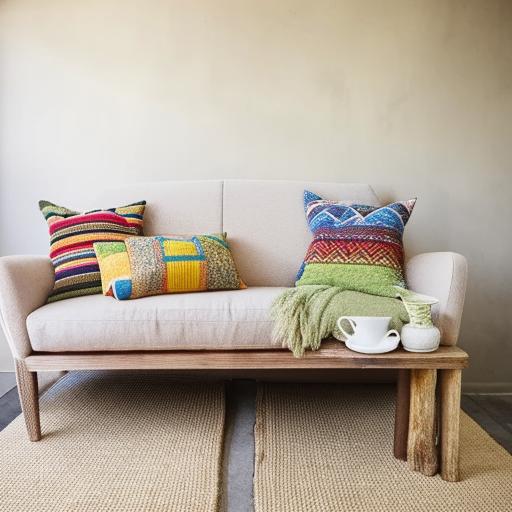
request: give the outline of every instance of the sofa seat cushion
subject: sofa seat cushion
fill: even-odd
[[[27,319],[27,327],[33,350],[47,352],[152,350],[170,350],[279,348],[271,344],[272,322],[270,318],[270,307],[273,300],[286,288],[278,287],[251,287],[243,290],[219,291],[204,293],[188,293],[147,297],[131,301],[120,301],[100,295],[91,295],[48,304],[31,313]]]

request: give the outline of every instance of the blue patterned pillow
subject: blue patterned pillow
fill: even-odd
[[[404,228],[413,210],[416,199],[392,203],[382,207],[358,204],[349,204],[339,201],[328,201],[309,191],[304,191],[304,205],[309,226],[314,236],[298,275],[296,286],[311,284],[336,286],[344,289],[391,297],[397,296],[395,286],[405,287],[403,244],[402,239]]]

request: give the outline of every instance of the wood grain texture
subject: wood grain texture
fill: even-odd
[[[459,481],[460,477],[459,472],[459,438],[460,416],[461,384],[461,370],[439,370],[441,411],[440,445],[441,469],[441,477],[445,480],[454,482]]]
[[[436,442],[436,403],[435,399],[436,383],[436,370],[422,369],[411,370],[410,387],[410,405],[407,458],[410,469],[420,472],[428,476],[436,474],[438,467],[438,462]]]
[[[177,370],[214,369],[338,369],[348,368],[377,369],[416,368],[435,369],[439,368],[460,369],[468,365],[468,355],[462,350],[453,346],[444,346],[431,353],[412,353],[401,349],[385,354],[368,355],[354,352],[338,342],[325,342],[319,351],[306,353],[303,358],[294,358],[290,351],[280,349],[258,350],[180,351],[125,352],[57,353],[37,353],[26,358],[25,362],[29,370],[36,371],[106,369],[173,369]]]
[[[410,370],[404,369],[399,369],[396,388],[395,413],[394,444],[393,450],[395,458],[406,461],[407,459],[407,446],[409,422],[410,394]]]
[[[39,409],[38,386],[37,373],[28,370],[27,366],[23,360],[15,360],[16,377],[21,406],[29,438],[32,441],[39,441],[41,438],[41,433]]]

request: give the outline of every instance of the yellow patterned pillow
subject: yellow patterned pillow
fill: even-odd
[[[130,264],[126,247],[125,242],[99,242],[94,244],[94,248],[99,264],[101,277],[102,291],[103,295],[111,295],[110,291],[113,289],[113,283],[117,282],[120,287],[124,281],[126,286],[129,286],[131,291],[131,277]]]
[[[213,234],[209,235],[183,236],[130,237],[123,242],[99,243],[93,244],[100,266],[103,294],[123,300],[167,293],[191,292],[211,290],[242,289],[246,287],[240,278],[226,240],[226,234]]]

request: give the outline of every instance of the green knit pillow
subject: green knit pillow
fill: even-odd
[[[393,203],[383,207],[379,207],[324,200],[315,194],[305,191],[304,202],[308,224],[314,236],[298,275],[296,285],[327,285],[349,290],[387,297],[396,297],[396,286],[405,287],[403,247],[402,239],[403,231],[415,204],[415,199]]]

